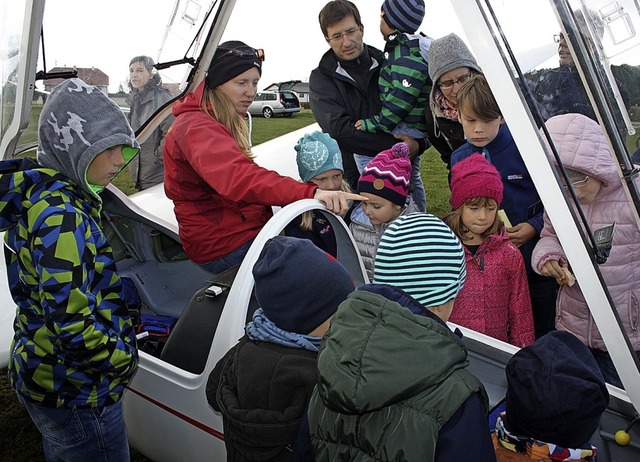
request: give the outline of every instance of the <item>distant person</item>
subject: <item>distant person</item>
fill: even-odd
[[[217,274],[241,263],[254,238],[272,216],[271,206],[281,206],[306,198],[315,198],[324,203],[331,212],[343,215],[349,208],[348,200],[359,200],[362,196],[336,191],[326,191],[313,184],[303,183],[258,166],[253,160],[245,118],[249,106],[256,94],[262,68],[263,51],[252,48],[239,41],[229,41],[219,45],[209,66],[206,78],[193,92],[174,104],[173,113],[176,117],[166,137],[164,149],[165,171],[165,193],[173,202],[182,244],[188,257],[210,273]]]
[[[518,249],[511,241],[498,216],[498,207],[503,199],[503,185],[499,172],[481,154],[473,154],[452,167],[451,184],[451,203],[454,211],[444,219],[462,243],[465,251],[467,275],[464,287],[456,299],[450,321],[519,347],[527,345],[534,341],[534,325],[526,271],[522,255]]]
[[[576,67],[576,64],[563,32],[553,36],[558,46],[559,67],[543,73],[534,89],[534,97],[543,109],[542,116],[545,120],[556,115],[571,113],[577,113],[582,114],[597,122],[597,116],[588,96],[587,91]],[[604,33],[604,24],[598,12],[588,9],[589,19],[600,40]],[[579,31],[586,38],[587,42],[591,42],[591,37],[589,29],[585,23],[583,11],[579,10],[576,14]],[[630,94],[624,85],[616,80],[621,97],[626,107],[630,106]],[[624,120],[617,121],[622,140],[626,140],[626,128]]]
[[[540,277],[531,267],[531,254],[538,240],[543,223],[543,205],[536,188],[488,84],[485,77],[480,74],[469,78],[457,94],[457,104],[459,116],[467,141],[452,154],[451,161],[452,166],[475,153],[480,153],[499,171],[504,188],[503,200],[499,206],[505,213],[511,225],[506,228],[509,240],[521,250],[527,272],[527,277],[534,319],[536,339],[553,329],[556,317],[555,306],[557,286],[544,277]]]
[[[582,210],[592,231],[615,224],[609,258],[598,266],[632,347],[640,358],[640,332],[637,328],[638,302],[640,298],[640,275],[637,270],[640,259],[640,231],[627,195],[614,158],[600,126],[582,114],[566,114],[550,118],[545,124],[567,173],[578,200],[578,204]],[[607,382],[622,388],[621,381],[582,293],[579,281],[570,285],[572,273],[570,265],[549,217],[545,215],[541,238],[535,247],[532,257],[532,266],[536,272],[562,284],[558,294],[556,324],[557,329],[570,332],[579,338],[593,353]]]
[[[128,116],[129,121],[133,129],[137,131],[162,105],[171,99],[172,95],[162,84],[161,78],[154,67],[154,60],[148,56],[136,56],[129,63],[129,85],[131,92],[127,99],[130,109]],[[134,185],[137,190],[142,190],[164,181],[163,164],[163,150],[164,138],[173,120],[173,116],[170,115],[158,126],[141,146],[140,155],[129,164],[129,168]]]
[[[324,37],[331,49],[324,54],[317,68],[312,71],[309,81],[310,101],[314,117],[322,129],[338,142],[342,153],[345,176],[352,190],[356,190],[360,171],[356,165],[353,154],[360,154],[371,158],[380,152],[390,148],[400,140],[388,133],[370,133],[359,130],[355,127],[356,121],[377,114],[381,109],[378,87],[378,77],[385,57],[382,52],[364,43],[363,38],[364,29],[358,9],[350,0],[331,0],[320,10],[319,23]],[[426,138],[415,140],[409,137],[397,135],[410,146],[411,158],[415,160],[428,146]],[[415,193],[424,195],[424,191],[414,188]]]
[[[554,461],[558,460],[595,461],[597,457],[597,449],[588,442],[598,428],[601,416],[608,406],[609,396],[603,376],[588,349],[574,336],[568,332],[554,331],[545,335],[532,344],[521,349],[512,356],[505,369],[507,381],[506,410],[498,417],[493,438],[498,462]]]
[[[426,125],[429,142],[438,152],[449,170],[451,166],[451,154],[459,147],[465,143],[465,139],[463,129],[458,117],[457,94],[461,86],[474,75],[482,73],[474,57],[464,42],[454,33],[432,41],[428,53],[429,75],[433,83],[429,103],[425,112]]]
[[[349,228],[355,241],[370,280],[373,278],[374,260],[380,239],[390,223],[400,216],[414,213],[419,211],[409,193],[412,163],[409,159],[409,147],[404,143],[397,143],[389,150],[383,151],[376,156],[365,166],[358,183],[357,193],[369,199],[367,202],[357,203],[349,214]]]
[[[328,134],[318,131],[306,134],[300,138],[295,146],[298,172],[303,182],[312,183],[324,190],[351,192],[349,185],[344,179],[343,172],[342,156],[338,144]],[[310,239],[315,245],[335,257],[337,256],[337,244],[334,229],[324,213],[317,211],[307,211],[284,228],[286,236]]]
[[[112,179],[140,151],[135,135],[121,109],[99,89],[78,79],[72,79],[55,86],[42,109],[38,126],[37,163],[28,158],[17,158],[0,162],[0,230],[4,232],[8,281],[13,300],[17,307],[9,368],[10,382],[42,436],[46,461],[129,461],[129,450],[122,409],[122,394],[136,370],[138,359],[134,329],[112,251],[102,227],[100,193]]]
[[[406,135],[415,139],[422,139],[426,137],[426,130],[424,114],[428,104],[431,88],[426,57],[431,40],[424,35],[416,34],[424,18],[425,5],[423,0],[385,0],[381,7],[380,30],[386,43],[384,51],[387,57],[380,70],[378,85],[382,108],[377,114],[357,121],[355,127],[362,131]],[[420,154],[413,160],[412,171],[413,198],[419,210],[426,211],[426,198],[420,172]],[[360,172],[371,157],[354,153]]]
[[[347,270],[333,257],[319,249],[309,240],[278,236],[267,241],[253,269],[256,297],[260,307],[245,328],[246,334],[217,364],[210,376],[207,385],[207,399],[214,409],[222,413],[228,461],[292,461],[292,446],[298,434],[300,423],[317,380],[316,361],[321,341],[338,306],[355,288],[353,280]]]
[[[318,356],[318,382],[310,401],[308,414],[315,461],[383,461],[495,461],[487,419],[487,397],[483,384],[468,371],[467,350],[462,340],[446,326],[456,297],[465,282],[465,259],[461,244],[451,230],[438,218],[423,212],[399,217],[384,233],[376,256],[374,283],[362,286],[351,294],[338,308]]]

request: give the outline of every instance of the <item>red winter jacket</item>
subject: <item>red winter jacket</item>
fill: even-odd
[[[527,345],[534,341],[534,332],[533,317],[525,267],[521,253],[515,245],[511,243],[506,233],[502,232],[487,237],[478,249],[474,258],[465,246],[467,274],[465,284],[455,301],[453,310],[449,321],[519,347]]]
[[[318,186],[303,183],[261,167],[246,157],[238,147],[227,127],[214,120],[199,109],[204,90],[204,81],[195,91],[174,104],[173,113],[176,117],[166,136],[163,153],[165,170],[164,177],[164,186],[167,197],[173,200],[175,213],[179,226],[179,234],[188,257],[198,263],[206,263],[225,256],[256,236],[272,215],[271,205],[283,206],[304,198],[312,198]]]

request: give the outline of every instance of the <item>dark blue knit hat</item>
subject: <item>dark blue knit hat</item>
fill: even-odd
[[[512,356],[505,369],[507,382],[505,427],[512,433],[569,448],[576,448],[588,442],[598,425],[601,415],[608,406],[609,396],[602,373],[589,349],[574,335],[565,331],[552,331],[520,350]]]
[[[412,34],[418,30],[425,16],[425,5],[424,0],[385,0],[382,5],[382,10],[384,13],[384,20],[390,27],[400,32]]]
[[[306,335],[311,332],[334,314],[340,304],[355,288],[352,277],[342,264],[333,257],[314,245],[310,240],[278,236],[267,241],[253,269],[256,298],[266,317],[283,330]]]

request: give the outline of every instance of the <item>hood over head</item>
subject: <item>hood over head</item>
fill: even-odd
[[[569,168],[590,176],[594,177],[603,182],[603,187],[612,190],[622,185],[617,168],[606,138],[599,124],[584,115],[575,113],[552,116],[545,124],[565,168]]]
[[[97,155],[112,147],[122,145],[122,152],[126,165],[138,152],[140,147],[135,138],[134,132],[121,109],[97,87],[87,84],[79,78],[67,80],[55,87],[47,99],[41,113],[39,123],[37,160],[43,166],[60,172],[79,185],[96,199],[103,186],[89,184],[86,178],[87,169]]]

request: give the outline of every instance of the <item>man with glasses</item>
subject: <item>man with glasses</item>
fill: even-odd
[[[319,19],[322,32],[331,49],[324,54],[317,68],[312,71],[309,82],[311,107],[315,117],[322,130],[327,133],[338,142],[343,158],[344,176],[354,190],[360,174],[353,157],[354,153],[371,157],[382,151],[389,149],[398,141],[393,135],[385,133],[368,133],[356,129],[355,122],[379,112],[381,107],[378,89],[378,75],[385,55],[379,50],[363,43],[363,27],[359,11],[353,3],[347,0],[335,0],[327,3],[320,12]],[[407,142],[410,148],[412,159],[427,148],[427,139],[414,140],[402,135],[401,140]]]
[[[535,99],[540,105],[539,109],[544,120],[557,115],[572,113],[580,113],[597,122],[596,114],[591,104],[585,87],[576,68],[576,65],[564,33],[560,33],[553,36],[554,42],[558,44],[559,67],[548,71],[543,74],[535,87],[534,93]],[[604,32],[604,23],[597,12],[589,11],[590,21],[599,38],[602,39]],[[576,15],[579,31],[594,48],[590,33],[585,23],[582,11],[577,11]],[[622,83],[616,82],[625,106],[629,107],[629,93]],[[622,138],[626,138],[624,120],[619,120],[618,125]]]

